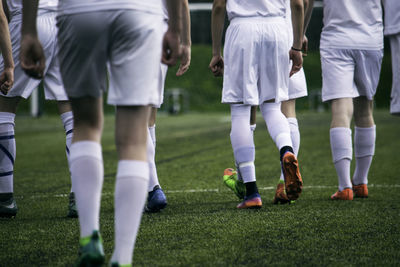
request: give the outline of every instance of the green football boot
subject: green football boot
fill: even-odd
[[[88,237],[82,238],[80,239],[80,243],[79,256],[75,266],[84,267],[94,267],[103,266],[105,259],[101,237],[98,231],[93,231],[92,235]]]
[[[238,180],[237,173],[234,169],[230,168],[228,168],[224,170],[224,172],[223,181],[226,186],[232,190],[239,199],[244,199],[245,194],[246,190],[243,181]]]
[[[75,196],[73,192],[72,191],[69,195],[69,199],[68,210],[67,217],[72,218],[78,218],[78,213],[76,203]]]
[[[14,198],[12,197],[9,199],[4,201],[0,201],[0,217],[2,217],[11,218],[16,216],[18,210],[16,202]]]

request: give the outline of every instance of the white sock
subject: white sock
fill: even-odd
[[[338,176],[339,184],[339,191],[341,191],[346,188],[352,188],[352,185],[350,179],[350,172],[351,160],[346,158],[339,160],[334,163],[335,168]]]
[[[66,135],[66,154],[69,170],[71,173],[70,166],[70,147],[72,143],[73,133],[73,114],[71,110],[70,112],[66,112],[60,115],[65,131]],[[71,188],[71,192],[73,192],[72,189],[72,185]]]
[[[152,141],[151,132],[149,127],[147,142],[147,154],[149,166],[149,170],[150,176],[149,174],[148,192],[151,192],[155,186],[159,185],[159,183],[156,166],[155,159],[155,142]]]
[[[154,147],[156,147],[156,125],[154,124],[153,126],[149,126],[148,128],[150,133],[151,139],[153,143]]]
[[[237,173],[237,177],[239,181],[243,181],[243,179],[240,172],[239,168],[239,164],[235,161],[235,166]]]
[[[292,146],[294,153],[296,156],[297,158],[298,154],[300,145],[300,134],[298,124],[298,122],[296,118],[290,117],[291,118],[287,118],[288,123],[289,123]]]
[[[281,111],[280,103],[263,103],[260,107],[261,111],[271,137],[275,143],[279,150],[284,146],[288,146],[292,147],[292,143],[291,138],[289,124],[286,118]]]
[[[375,150],[376,130],[375,124],[373,127],[365,128],[355,127],[354,144],[356,163],[355,171],[353,177],[353,181],[355,185],[364,184],[368,184],[368,174],[369,170]]]
[[[255,166],[254,161],[250,162],[244,162],[239,164],[239,168],[241,175],[243,178],[243,182],[246,183],[250,182],[254,182],[256,181]]]
[[[235,165],[237,172],[237,176],[239,181],[243,181],[243,179],[241,175],[241,173],[239,169],[239,165],[236,161],[235,163]],[[256,128],[256,124],[252,124],[251,126],[250,124],[250,127],[253,139],[254,141],[254,132]],[[254,163],[253,164],[254,166]],[[255,173],[255,170],[254,171]]]
[[[298,126],[298,122],[296,118],[292,117],[288,117],[287,120],[289,124],[290,130],[291,139],[293,147],[294,154],[295,154],[297,158],[298,154],[300,143],[300,134]],[[284,181],[284,178],[282,170],[281,171],[280,181]]]
[[[333,160],[338,177],[339,185],[339,190],[341,191],[345,188],[352,188],[352,184],[350,178],[350,168],[352,156],[352,142],[351,131],[349,128],[341,127],[335,128],[330,128],[330,140]]]
[[[147,194],[147,187],[149,176],[149,168],[148,162],[132,160],[120,160],[118,164],[117,177],[116,181],[115,194],[115,248],[112,257],[112,262],[117,262],[121,265],[127,264],[131,264],[133,255],[133,251]]]
[[[71,110],[70,112],[66,112],[60,115],[65,131],[66,135],[66,154],[68,162],[69,162],[69,158],[70,148],[72,142],[73,132],[73,114]]]
[[[13,177],[14,163],[16,156],[16,146],[14,132],[14,124],[15,114],[6,112],[0,112],[0,193],[13,193]]]
[[[233,150],[234,151],[235,161],[239,171],[241,179],[246,183],[247,182],[256,181],[254,164],[255,156],[255,148],[253,138],[253,132],[251,131],[249,119],[250,115],[251,106],[240,104],[231,104],[231,132],[230,137]]]
[[[80,233],[81,237],[86,237],[91,235],[94,230],[99,230],[99,218],[101,195],[104,173],[103,166],[101,144],[91,141],[81,141],[72,144],[70,148],[70,153],[72,188],[75,195],[79,215],[80,229]]]

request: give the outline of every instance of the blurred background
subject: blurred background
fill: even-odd
[[[189,0],[191,13],[192,60],[190,68],[184,76],[178,78],[175,75],[177,67],[169,69],[166,81],[164,106],[163,104],[161,111],[167,114],[179,114],[187,112],[228,112],[229,106],[220,104],[222,85],[222,78],[214,78],[209,69],[207,68],[212,55],[211,50],[211,15],[212,1],[198,0]],[[319,40],[322,27],[322,1],[315,1],[314,8],[309,27],[306,34],[309,40],[309,51],[308,55],[304,60],[304,68],[306,74],[309,96],[297,100],[297,107],[298,111],[307,110],[322,112],[328,110],[330,104],[322,103],[320,98],[321,92],[322,82],[319,51]],[[392,78],[391,67],[390,48],[386,39],[385,41],[385,50],[380,80],[375,100],[375,107],[379,109],[385,109],[389,108]],[[45,114],[49,114],[56,113],[56,107],[54,103],[44,101],[43,95],[43,91],[40,87],[36,94],[33,94],[32,99],[21,104],[19,113],[25,115],[39,116]],[[114,112],[114,107],[106,105],[105,112]],[[226,19],[225,29],[229,23]]]

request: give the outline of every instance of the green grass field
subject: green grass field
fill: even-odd
[[[370,198],[344,202],[335,202],[328,199],[336,189],[337,181],[331,158],[329,139],[330,114],[326,113],[298,113],[302,137],[299,159],[305,186],[303,196],[293,205],[272,205],[273,192],[279,176],[278,152],[267,133],[262,118],[258,115],[258,125],[255,132],[257,181],[264,204],[262,210],[235,210],[238,200],[222,183],[222,173],[225,168],[233,166],[233,157],[229,137],[230,125],[228,113],[189,114],[175,117],[160,115],[157,124],[157,160],[160,181],[166,193],[169,203],[163,212],[156,214],[144,214],[135,249],[134,265],[139,266],[319,266],[395,266],[400,264],[400,177],[399,173],[400,161],[400,118],[390,116],[387,110],[376,111],[377,135],[376,154],[370,172]],[[78,220],[66,218],[70,181],[65,158],[63,129],[58,116],[47,116],[37,119],[20,116],[16,122],[17,158],[15,168],[15,193],[19,209],[17,217],[13,219],[0,219],[0,266],[71,266],[77,256],[79,232]],[[105,131],[103,139],[103,153],[105,165],[105,175],[101,213],[101,230],[108,260],[113,250],[113,191],[117,161],[113,138],[113,116],[107,115],[105,122]]]

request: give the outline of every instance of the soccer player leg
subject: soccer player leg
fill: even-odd
[[[17,211],[17,207],[15,201],[13,197],[13,176],[14,164],[16,153],[16,149],[14,133],[14,122],[15,114],[10,112],[0,112],[0,217],[12,217],[16,215]]]
[[[295,105],[296,101],[295,99],[291,99],[287,101],[283,101],[281,104],[281,108],[282,112],[285,116],[286,117],[289,124],[291,138],[293,151],[297,158],[300,144],[300,135],[297,118],[296,119]],[[280,182],[284,180],[283,176],[283,172],[281,172]]]
[[[298,162],[293,150],[291,140],[289,123],[281,111],[280,103],[264,102],[260,107],[270,135],[280,152],[280,158],[284,175],[286,193],[289,200],[295,200],[301,195],[303,183],[299,169]]]
[[[121,265],[132,264],[133,251],[148,191],[149,175],[149,165],[147,151],[147,140],[149,133],[148,127],[150,111],[150,105],[157,105],[159,98],[157,91],[157,76],[160,63],[162,38],[162,26],[163,20],[162,16],[131,10],[127,10],[120,14],[113,23],[117,28],[115,32],[111,47],[112,53],[109,64],[110,85],[107,103],[116,105],[116,143],[119,159],[115,191],[115,246],[111,262]]]
[[[119,159],[115,191],[115,247],[111,262],[117,262],[121,265],[131,263],[134,246],[146,197],[149,178],[149,164],[147,161],[147,148],[146,144],[148,136],[148,122],[149,106],[117,106],[116,125],[116,142]]]
[[[150,129],[148,129],[147,146],[147,154],[149,165],[149,181],[148,190],[147,203],[144,209],[149,212],[157,212],[166,207],[167,203],[166,197],[163,191],[160,186],[158,179],[157,170],[155,162],[155,143],[152,139]]]
[[[355,124],[354,145],[354,149],[356,161],[356,164],[352,182],[353,184],[353,190],[356,197],[368,197],[368,190],[367,186],[368,182],[368,174],[375,150],[376,130],[372,114],[373,105],[373,101],[362,96],[354,99],[354,114]]]
[[[66,154],[69,170],[71,173],[70,166],[70,148],[72,143],[73,133],[73,115],[71,110],[70,103],[66,101],[60,101],[59,103],[58,101],[60,115],[64,128],[66,136],[66,144],[65,148]],[[78,213],[76,205],[75,194],[72,190],[72,186],[71,185],[71,190],[69,196],[68,210],[67,217],[73,218],[77,218],[78,217]]]
[[[332,100],[331,106],[332,110],[332,120],[330,132],[330,140],[332,157],[338,177],[339,186],[339,191],[332,195],[330,199],[351,200],[353,199],[352,185],[350,178],[350,168],[352,157],[352,132],[350,128],[351,119],[353,114],[353,98],[340,98]]]
[[[353,177],[353,189],[356,197],[368,197],[368,191],[367,187],[368,179],[368,173],[372,160],[374,152],[376,131],[373,116],[373,96],[375,95],[379,79],[383,54],[383,50],[371,50],[369,51],[357,51],[355,55],[357,67],[354,76],[356,86],[360,95],[359,97],[354,98],[354,119],[355,125],[354,146],[356,161],[355,171]]]
[[[80,221],[81,237],[84,238],[89,237],[93,232],[99,230],[99,218],[101,194],[104,174],[103,166],[102,151],[100,143],[102,127],[103,127],[102,102],[102,98],[83,97],[81,98],[72,98],[71,102],[74,115],[74,132],[72,144],[70,148],[70,164],[72,184],[72,190],[75,194]]]
[[[159,183],[156,165],[155,161],[156,145],[156,121],[157,111],[161,106],[163,102],[164,88],[166,75],[168,70],[168,66],[160,63],[159,66],[158,85],[157,89],[159,97],[159,102],[155,105],[151,107],[149,123],[148,124],[148,130],[149,134],[147,143],[149,167],[150,169],[150,177],[149,181],[148,190],[147,203],[145,207],[145,211],[152,212],[157,212],[166,207],[167,203],[166,197]]]
[[[282,112],[286,117],[289,124],[290,132],[291,139],[294,153],[297,158],[300,142],[300,135],[297,122],[295,110],[295,99],[290,99],[281,103],[281,108]],[[286,194],[285,188],[284,175],[282,167],[281,168],[281,172],[277,187],[275,193],[273,201],[274,204],[280,204],[278,203],[284,204],[290,202]],[[290,95],[290,91],[293,77],[299,73],[296,73],[291,79],[289,83],[289,97]]]
[[[223,181],[226,186],[232,190],[239,199],[243,199],[245,195],[246,190],[243,181],[243,179],[239,170],[239,165],[237,161],[235,161],[235,163],[236,171],[230,168],[225,169],[224,172]],[[251,134],[254,141],[254,132],[256,128],[256,118],[257,106],[251,106],[250,122],[250,126]]]
[[[99,232],[99,222],[101,195],[104,176],[104,170],[101,143],[100,143],[103,124],[102,106],[103,102],[101,97],[96,98],[88,96],[79,98],[72,98],[71,103],[74,116],[74,133],[72,143],[70,147],[70,166],[72,186],[72,190],[75,194],[77,210],[79,215],[80,233],[80,251],[77,265],[92,264],[100,264],[104,262],[104,255],[101,238]]]
[[[241,175],[246,188],[246,195],[243,202],[238,205],[237,208],[260,208],[262,204],[256,183],[255,167],[254,163],[255,157],[255,148],[249,119],[250,115],[251,106],[242,104],[231,104],[231,122],[232,124],[230,137],[235,159],[238,164],[238,169]]]

